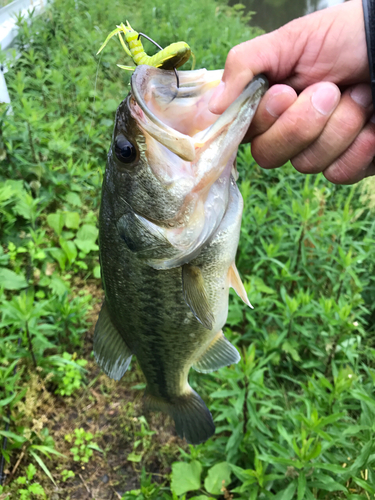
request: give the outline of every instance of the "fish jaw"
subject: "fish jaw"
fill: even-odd
[[[176,88],[176,82],[174,73],[170,71],[163,71],[153,67],[141,65],[134,72],[131,82],[133,98],[130,107],[132,114],[139,126],[178,156],[196,165],[199,155],[213,144],[218,156],[222,155],[225,150],[227,158],[236,151],[246,132],[254,115],[260,100],[269,86],[265,76],[259,75],[250,82],[240,95],[221,116],[209,112],[208,104],[215,89],[220,82],[223,71],[219,70],[208,71],[204,69],[193,71],[179,72],[180,88]],[[221,141],[224,136],[227,141]]]
[[[254,79],[228,109],[219,117],[209,111],[208,104],[214,90],[221,80],[222,71],[211,71],[203,70],[179,72],[180,88],[176,88],[176,80],[173,72],[146,66],[138,66],[131,79],[132,92],[128,102],[130,114],[145,137],[145,158],[155,178],[172,198],[181,200],[181,204],[174,217],[167,220],[144,217],[143,223],[152,232],[156,231],[152,224],[157,224],[164,239],[169,241],[176,252],[173,257],[150,259],[147,263],[156,269],[167,269],[182,265],[198,255],[201,248],[211,237],[219,225],[227,209],[229,182],[238,147],[246,132],[256,111],[258,104],[268,85],[265,77],[259,76]]]

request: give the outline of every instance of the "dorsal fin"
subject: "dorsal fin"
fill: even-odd
[[[204,280],[200,267],[188,264],[182,265],[182,276],[183,294],[185,301],[199,322],[206,328],[210,330],[213,328],[214,318],[211,308],[209,304],[207,292],[205,286]]]
[[[105,302],[104,302],[95,327],[94,338],[94,353],[96,361],[104,372],[111,378],[115,380],[120,380],[126,371],[130,363],[132,357],[132,353],[116,328],[113,324],[109,316],[108,309]]]

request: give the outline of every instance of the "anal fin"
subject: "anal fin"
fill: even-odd
[[[238,296],[242,299],[244,303],[253,309],[253,307],[250,302],[248,298],[247,293],[240,277],[238,271],[234,262],[233,262],[229,269],[228,274],[229,282],[229,286],[233,288],[236,292]]]
[[[214,318],[211,308],[209,304],[208,297],[202,273],[199,267],[188,264],[182,265],[182,276],[183,294],[185,301],[199,322],[206,328],[210,330],[213,328]]]
[[[108,309],[105,302],[104,302],[95,327],[94,338],[94,353],[96,361],[104,372],[111,378],[115,380],[120,380],[128,368],[132,357],[132,353],[116,328],[113,324],[109,316]]]
[[[221,330],[214,338],[204,353],[193,365],[193,367],[196,371],[206,373],[214,371],[222,367],[237,363],[241,360],[238,350],[226,339]]]

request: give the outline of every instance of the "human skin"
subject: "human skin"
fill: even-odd
[[[297,171],[308,174],[322,172],[329,181],[339,184],[352,184],[370,175],[375,175],[373,160],[375,153],[375,120],[372,101],[362,5],[361,0],[351,0],[346,3],[317,12],[295,20],[277,30],[231,48],[228,55],[222,80],[211,99],[209,107],[212,112],[221,114],[256,74],[265,73],[272,85],[260,103],[258,110],[246,137],[252,144],[252,153],[258,164],[264,168],[278,168],[290,159]]]

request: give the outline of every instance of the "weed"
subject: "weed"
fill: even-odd
[[[25,475],[20,476],[8,487],[2,488],[4,487],[0,486],[0,494],[4,492],[5,496],[1,498],[15,498],[12,496],[8,497],[7,494],[12,495],[16,495],[19,500],[47,499],[46,493],[43,488],[39,483],[34,480],[34,477],[36,473],[36,469],[33,464],[29,464],[25,471]]]
[[[71,470],[70,470],[65,469],[61,471],[61,477],[63,482],[65,482],[70,479],[75,477],[75,473]]]
[[[175,500],[180,497],[242,499],[366,499],[374,497],[375,348],[373,338],[375,319],[375,224],[373,220],[373,182],[370,178],[357,186],[333,186],[320,175],[303,177],[289,165],[277,170],[262,170],[254,163],[249,146],[242,146],[238,156],[239,184],[245,202],[237,265],[254,308],[251,312],[232,294],[225,334],[242,354],[240,363],[211,374],[190,374],[190,383],[207,400],[217,427],[216,435],[203,445],[183,449],[169,476],[167,466],[176,458],[167,439],[158,441],[166,432],[157,425],[150,425],[136,413],[137,405],[130,396],[117,428],[123,428],[119,448],[126,441],[126,464],[140,481],[123,498]],[[124,5],[121,1],[55,0],[42,15],[29,22],[19,17],[18,56],[8,54],[6,78],[12,101],[12,114],[0,107],[0,398],[1,436],[8,439],[7,449],[2,451],[11,472],[22,458],[11,484],[14,491],[27,490],[37,482],[21,474],[24,465],[41,469],[41,485],[49,498],[55,463],[62,472],[60,486],[68,491],[75,464],[56,452],[58,432],[43,418],[45,406],[68,405],[69,398],[56,397],[54,393],[74,394],[83,384],[83,365],[77,362],[88,354],[83,347],[93,296],[90,291],[99,287],[97,215],[102,177],[116,109],[127,93],[129,77],[115,65],[129,63],[114,42],[99,60],[94,56],[110,29],[128,18],[136,29],[146,33],[164,47],[177,40],[186,40],[195,53],[199,67],[222,68],[229,48],[261,32],[246,25],[241,5],[234,8],[213,1],[152,0]],[[95,446],[94,435],[78,428],[70,437],[73,457],[80,465],[89,463]],[[162,478],[155,473],[155,464],[164,464]],[[133,385],[133,372],[120,383]],[[110,452],[115,457],[124,455],[114,445]],[[107,400],[115,395],[114,383],[106,395]],[[27,480],[23,485],[16,483],[18,473]],[[154,48],[145,41],[145,50],[152,55]],[[90,382],[85,390],[90,395]]]
[[[87,365],[87,361],[82,359],[76,359],[76,354],[72,355],[66,352],[61,356],[55,356],[58,375],[54,380],[58,382],[58,387],[55,392],[63,396],[70,396],[81,387],[83,379],[83,368]]]
[[[78,461],[83,463],[87,463],[93,454],[93,450],[103,452],[93,440],[95,438],[91,432],[86,432],[83,428],[79,428],[74,430],[74,434],[68,434],[64,437],[69,443],[73,443],[75,445],[70,450],[73,456],[74,461]]]

